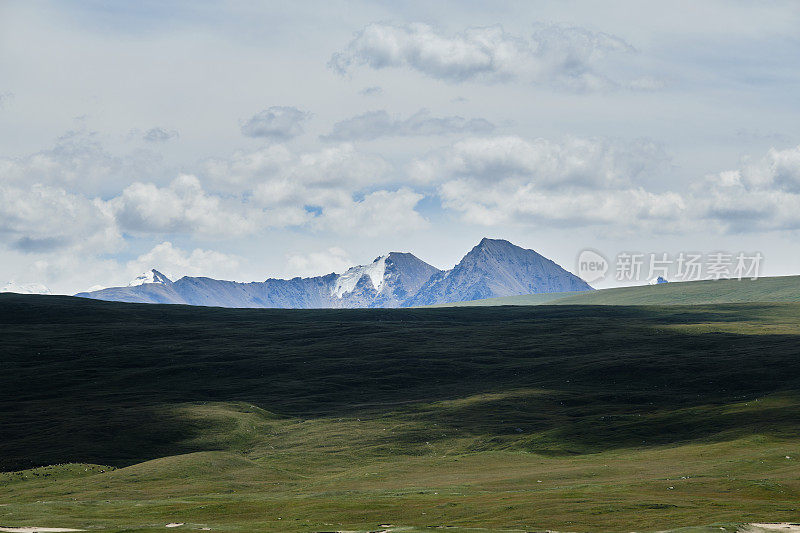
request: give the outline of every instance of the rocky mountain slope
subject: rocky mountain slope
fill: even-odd
[[[241,283],[202,277],[184,277],[174,282],[156,270],[140,275],[127,286],[82,293],[77,296],[103,300],[143,303],[171,303],[208,306],[274,308],[330,308],[403,307],[472,300],[476,299],[525,294],[592,290],[590,286],[552,261],[531,250],[524,249],[504,240],[483,239],[451,270],[441,271],[409,253],[393,252],[377,258],[370,264],[355,266],[342,273],[307,278],[269,279],[262,282]]]

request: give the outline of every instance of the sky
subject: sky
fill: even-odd
[[[800,274],[800,4],[793,1],[622,1],[298,2],[2,1],[0,14],[0,282],[43,283],[56,293],[71,294],[94,287],[124,285],[139,273],[155,267],[174,279],[187,274],[246,281],[337,273],[391,251],[410,252],[439,268],[450,268],[483,237],[502,238],[533,249],[575,272],[578,253],[589,248],[611,258],[621,253],[742,252],[763,254],[763,275]]]

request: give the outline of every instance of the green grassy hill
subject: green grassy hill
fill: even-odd
[[[536,294],[487,299],[438,305],[433,307],[454,307],[520,305],[688,305],[725,303],[800,302],[800,276],[786,276],[755,279],[684,282],[606,289],[588,292],[572,293],[556,293]]]
[[[324,531],[429,531],[433,528],[496,531],[656,531],[707,524],[733,531],[740,522],[797,521],[800,510],[800,303],[654,307],[552,306],[370,310],[250,310],[127,304],[59,297],[0,295],[0,473],[0,526],[32,525],[123,531],[163,531],[166,523],[184,523],[178,530],[317,532]]]

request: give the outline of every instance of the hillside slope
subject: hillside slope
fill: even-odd
[[[219,280],[206,277],[183,277],[174,282],[156,270],[142,274],[127,287],[116,287],[75,295],[86,298],[133,303],[166,303],[239,308],[393,308],[442,302],[472,300],[479,298],[535,293],[544,293],[592,289],[585,282],[534,251],[521,248],[503,240],[484,239],[451,270],[441,271],[409,253],[392,252],[374,259],[372,263],[350,267],[344,273],[304,278],[276,279],[247,283]]]
[[[596,290],[590,292],[550,294],[535,294],[483,299],[470,302],[459,302],[441,305],[449,306],[554,305],[707,305],[707,304],[800,302],[800,276],[785,276],[783,277],[766,277],[755,280],[727,280],[672,283]]]
[[[0,471],[39,467],[0,476],[0,525],[36,524],[116,531],[160,531],[170,522],[222,531],[429,531],[432,526],[483,530],[660,531],[681,526],[755,521],[794,521],[800,489],[800,376],[800,304],[631,307],[577,306],[345,310],[274,310],[126,304],[65,297],[0,295]]]
[[[453,269],[436,274],[430,278],[414,297],[409,300],[408,305],[415,306],[451,302],[468,301],[487,298],[536,293],[556,293],[593,290],[586,282],[534,251],[519,247],[507,241],[483,238]]]

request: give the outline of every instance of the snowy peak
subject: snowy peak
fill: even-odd
[[[393,252],[378,257],[370,263],[352,267],[341,273],[307,278],[269,279],[263,282],[242,283],[202,277],[185,277],[173,282],[155,269],[139,276],[128,286],[78,294],[83,297],[129,302],[172,303],[229,307],[285,308],[364,308],[369,307],[394,308],[525,294],[593,290],[587,283],[537,252],[517,246],[505,240],[485,238],[462,258],[453,269],[442,271],[409,253]]]
[[[32,294],[37,294],[48,295],[52,293],[45,285],[38,283],[18,283],[11,281],[6,284],[0,291],[0,293]]]
[[[507,259],[511,257],[522,255],[532,256],[538,258],[545,259],[533,250],[526,249],[513,244],[507,240],[483,238],[462,260],[461,262],[472,260],[479,258]]]
[[[430,279],[410,301],[410,305],[423,305],[525,294],[592,290],[584,281],[535,251],[517,246],[505,240],[484,238],[452,269]]]
[[[152,268],[150,271],[143,273],[138,276],[128,284],[128,287],[133,287],[142,285],[155,283],[167,285],[173,283],[163,274]]]
[[[332,294],[340,299],[354,290],[359,282],[364,276],[368,276],[375,290],[380,291],[383,286],[386,267],[386,261],[389,255],[384,255],[375,259],[371,264],[352,267],[338,277],[333,285]]]

